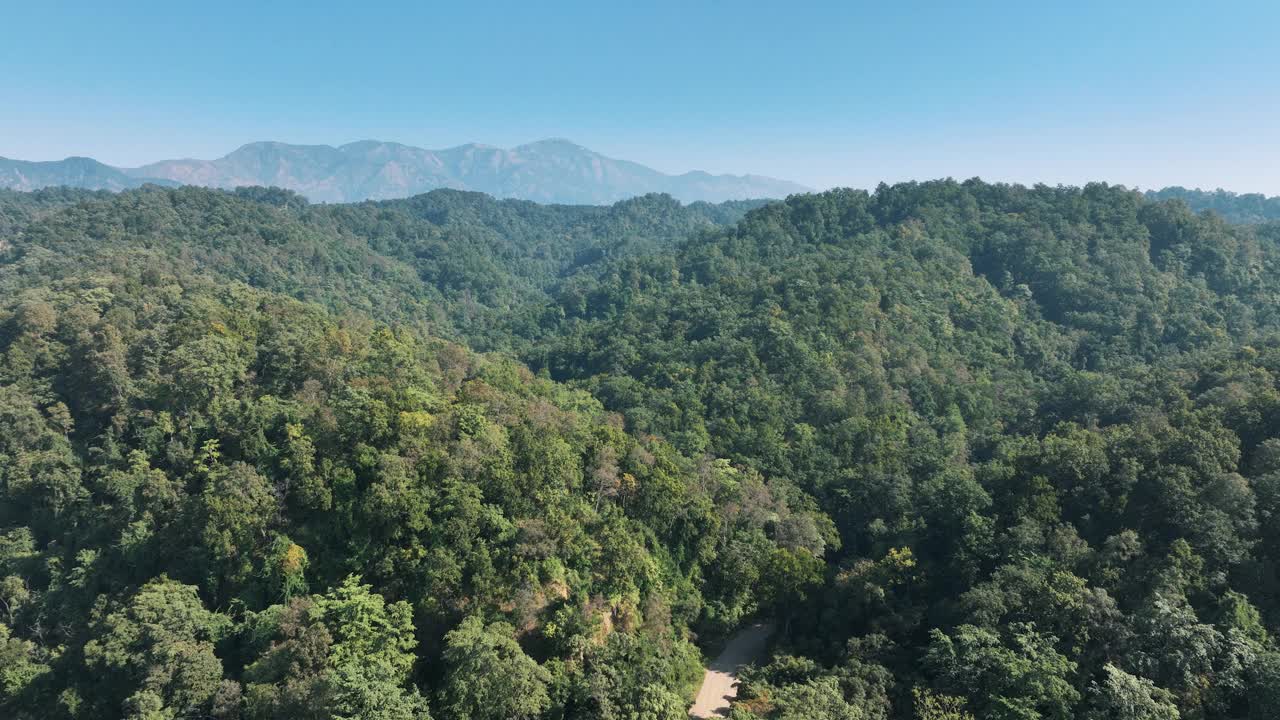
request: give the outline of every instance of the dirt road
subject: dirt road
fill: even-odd
[[[767,639],[773,631],[772,625],[761,623],[744,628],[733,637],[721,653],[705,671],[704,680],[694,704],[690,710],[690,716],[698,718],[717,718],[726,716],[730,703],[737,695],[737,672],[741,667],[758,659],[765,649]]]

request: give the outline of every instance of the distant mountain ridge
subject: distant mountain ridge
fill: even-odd
[[[35,162],[0,158],[0,187],[14,190],[27,191],[57,186],[116,191],[134,188],[149,183],[165,185],[178,185],[171,180],[127,172],[85,157],[71,157],[61,161]]]
[[[756,175],[715,175],[697,171],[671,176],[637,163],[610,158],[563,139],[548,139],[508,149],[472,144],[441,150],[429,150],[396,143],[367,140],[339,146],[254,142],[215,160],[181,159],[165,160],[135,168],[115,168],[84,157],[39,163],[0,159],[0,187],[27,190],[54,185],[117,190],[152,182],[226,188],[257,185],[285,187],[318,202],[347,202],[402,198],[441,188],[481,191],[498,198],[516,198],[545,203],[605,205],[648,193],[667,193],[684,202],[776,198],[811,190],[797,183]]]

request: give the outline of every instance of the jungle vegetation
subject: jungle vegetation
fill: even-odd
[[[1280,700],[1280,227],[1254,197],[1164,197],[1113,186],[1030,187],[946,180],[792,196],[783,202],[682,203],[654,194],[604,207],[547,206],[453,191],[351,205],[315,205],[279,188],[0,191],[0,715],[15,718],[273,718],[666,720],[684,717],[708,652],[743,623],[768,618],[779,627],[770,658],[745,673],[735,720],[1271,719]]]

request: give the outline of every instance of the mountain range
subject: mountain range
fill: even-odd
[[[14,190],[27,191],[54,186],[63,186],[88,189],[117,191],[138,187],[147,183],[151,183],[171,186],[179,184],[168,179],[136,176],[127,171],[107,165],[88,157],[70,157],[60,161],[35,162],[0,158],[0,187]]]
[[[0,158],[0,187],[22,190],[61,185],[92,189],[122,190],[148,183],[232,188],[243,186],[275,186],[293,190],[316,202],[348,202],[406,197],[441,188],[481,191],[496,197],[566,204],[606,204],[649,193],[666,193],[684,202],[783,197],[810,189],[798,184],[759,175],[713,175],[699,170],[671,176],[637,163],[610,158],[563,139],[548,139],[508,149],[472,144],[441,150],[429,150],[391,142],[361,141],[339,146],[254,142],[215,160],[181,159],[159,161],[136,168],[116,168],[89,158],[73,157],[60,161],[32,162]]]

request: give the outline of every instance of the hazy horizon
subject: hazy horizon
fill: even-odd
[[[1062,9],[996,2],[979,10],[922,3],[893,8],[823,3],[788,9],[765,4],[685,7],[671,2],[636,10],[567,2],[551,10],[511,4],[432,8],[400,4],[361,10],[318,4],[260,8],[232,3],[214,18],[174,5],[135,3],[127,7],[62,7],[55,3],[10,9],[10,36],[0,55],[10,71],[0,78],[0,157],[39,161],[84,155],[123,168],[174,158],[213,159],[255,140],[332,145],[370,138],[436,150],[474,142],[506,148],[559,136],[613,158],[634,161],[672,175],[692,171],[772,176],[818,189],[942,177],[1073,185],[1099,180],[1145,189],[1175,185],[1280,195],[1280,95],[1269,93],[1280,52],[1270,39],[1280,8],[1256,1],[1221,10],[1140,1],[1121,8],[1087,1]]]

